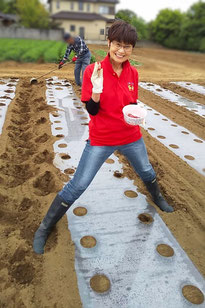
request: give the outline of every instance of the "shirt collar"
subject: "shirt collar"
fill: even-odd
[[[114,72],[112,65],[110,61],[110,54],[108,53],[104,60],[101,62],[104,63],[111,73],[113,74]],[[123,72],[129,68],[131,67],[129,66],[131,66],[129,61],[128,60],[124,62],[123,65]]]

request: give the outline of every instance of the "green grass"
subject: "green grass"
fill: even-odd
[[[105,58],[107,54],[107,52],[103,50],[95,50],[94,53],[99,56],[103,58]]]
[[[99,49],[100,50],[95,50],[94,53],[99,56],[103,58],[105,58],[107,54],[107,52],[103,50]],[[139,62],[131,59],[129,61],[132,66],[140,66],[143,64]]]
[[[40,60],[41,62],[58,63],[63,57],[67,46],[66,43],[58,41],[48,41],[24,39],[18,39],[0,38],[0,62],[4,61],[11,60],[19,62],[37,62]],[[107,52],[103,50],[99,49],[94,51],[95,56],[92,53],[91,62],[92,63],[96,62],[96,58],[95,55],[105,58],[107,54]],[[130,60],[131,65],[138,66],[142,64],[134,60]],[[71,52],[69,59],[70,61],[74,56],[74,52]]]
[[[46,62],[58,62],[60,56],[63,56],[66,49],[66,44],[62,42],[52,41],[31,40],[29,39],[14,39],[0,38],[0,61],[12,60],[22,62],[36,62],[39,60]]]
[[[131,59],[129,61],[132,66],[140,66],[143,64],[139,62]]]

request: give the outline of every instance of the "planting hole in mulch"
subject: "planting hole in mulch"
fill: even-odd
[[[61,148],[66,148],[67,146],[67,144],[59,144],[58,147]]]
[[[90,280],[90,285],[93,290],[98,293],[103,293],[109,291],[111,284],[110,285],[110,280],[104,275],[97,275],[93,276]]]
[[[85,216],[87,213],[87,209],[84,207],[78,207],[73,210],[74,215],[79,216]]]
[[[173,144],[168,145],[172,148],[177,149],[179,149],[179,146],[178,146],[174,144]]]
[[[61,121],[54,121],[54,123],[61,123]]]
[[[152,131],[156,130],[154,128],[150,127],[149,126],[148,130]]]
[[[74,174],[75,173],[75,169],[69,168],[68,168],[64,170],[64,173],[67,174]]]
[[[194,139],[195,142],[199,143],[203,143],[203,141],[198,139]]]
[[[166,118],[162,119],[164,121],[168,121],[168,119],[164,119]]]
[[[91,248],[95,247],[97,242],[95,238],[92,236],[83,236],[85,237],[81,238],[80,243],[84,248]]]
[[[6,106],[6,104],[4,103],[0,103],[0,106]]]
[[[189,133],[185,131],[181,131],[181,133],[188,135]]]
[[[160,89],[155,89],[157,90],[155,91],[162,92],[162,90]]]
[[[134,198],[138,197],[138,195],[135,191],[129,190],[127,190],[124,192],[125,196],[126,196],[130,198]]]
[[[182,293],[185,298],[190,302],[194,304],[199,305],[203,303],[204,301],[204,295],[201,291],[201,290],[196,287],[192,285],[185,285],[182,289]]]
[[[82,111],[78,111],[77,114],[82,115],[85,113]]]
[[[81,117],[82,120],[87,120],[87,117]]]
[[[71,158],[68,154],[61,154],[61,159],[66,160],[67,160]]]
[[[159,254],[164,257],[172,257],[174,255],[174,251],[173,248],[168,245],[164,244],[159,244],[156,249]]]
[[[154,115],[161,115],[158,113],[154,113]]]
[[[62,90],[64,89],[59,87],[54,90]]]
[[[108,158],[105,162],[108,164],[114,164],[116,162],[112,159]]]
[[[158,135],[160,136],[156,136],[160,139],[166,139],[166,137],[164,136]]]
[[[191,160],[192,161],[196,159],[192,156],[190,155],[186,155],[184,156],[187,160]]]
[[[63,138],[66,137],[62,134],[57,134],[56,137],[59,138]]]
[[[54,114],[51,115],[54,117],[59,117],[59,115],[54,113]]]
[[[62,130],[64,128],[60,127],[56,127],[55,129],[58,130]]]
[[[122,178],[123,176],[123,174],[118,171],[115,171],[114,174],[115,177],[118,178]]]
[[[179,125],[173,124],[170,125],[173,127],[177,127]]]
[[[143,224],[149,224],[153,223],[154,219],[153,218],[150,214],[146,213],[143,213],[139,215],[138,218]]]
[[[149,108],[146,110],[153,111],[151,110],[153,109]]]

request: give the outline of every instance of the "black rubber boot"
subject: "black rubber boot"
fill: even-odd
[[[161,193],[156,179],[152,180],[154,181],[148,182],[144,182],[148,190],[151,195],[154,202],[162,211],[168,212],[172,212],[174,211],[173,207],[169,205],[163,197]]]
[[[56,223],[59,221],[66,212],[69,209],[70,205],[66,204],[62,198],[58,195],[57,195],[53,201],[47,213],[39,227],[34,236],[33,245],[33,249],[35,253],[39,254],[43,254],[44,252],[44,247],[46,243],[48,237]]]

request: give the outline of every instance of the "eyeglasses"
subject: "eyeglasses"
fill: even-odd
[[[111,42],[116,49],[119,50],[122,48],[123,48],[125,52],[129,52],[132,51],[133,47],[132,45],[123,45],[117,42]]]

